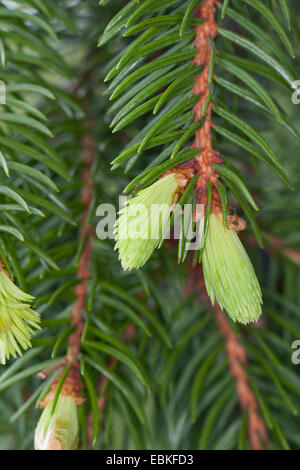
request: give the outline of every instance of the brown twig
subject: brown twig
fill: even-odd
[[[81,395],[81,391],[83,387],[80,375],[80,365],[78,360],[78,356],[80,351],[81,338],[85,323],[84,316],[84,311],[86,308],[86,299],[88,286],[88,282],[90,275],[89,263],[92,249],[92,238],[93,234],[92,227],[88,224],[89,211],[92,201],[92,196],[93,188],[91,174],[91,170],[96,147],[95,142],[90,136],[86,135],[82,139],[84,169],[82,171],[82,184],[81,199],[85,207],[81,221],[81,227],[79,237],[79,242],[86,238],[84,248],[79,261],[77,275],[81,282],[74,288],[77,298],[71,312],[71,322],[75,329],[74,333],[68,338],[69,346],[66,357],[46,370],[40,372],[38,376],[43,379],[55,370],[61,367],[62,371],[51,383],[51,389],[39,406],[42,408],[53,398],[57,385],[59,379],[65,366],[70,364],[71,368],[62,386],[61,393],[68,396],[73,396],[79,405],[85,400]]]
[[[245,348],[239,341],[238,337],[231,328],[224,313],[217,304],[214,308],[210,307],[212,311],[216,312],[216,319],[219,331],[226,341],[226,351],[229,362],[231,375],[235,378],[238,398],[241,408],[248,411],[248,432],[250,444],[252,450],[258,450],[262,448],[261,444],[262,442],[267,446],[268,440],[264,422],[259,415],[259,406],[255,396],[251,389],[245,369],[247,362],[247,356]],[[189,266],[189,275],[187,285],[185,291],[185,296],[198,289],[200,300],[210,305],[210,301],[205,290],[205,285],[201,264],[195,267]]]
[[[92,247],[93,230],[88,221],[90,207],[92,203],[93,192],[92,177],[92,165],[96,147],[94,140],[88,134],[82,138],[83,160],[85,166],[82,172],[82,184],[81,199],[85,207],[81,221],[81,228],[79,238],[79,242],[87,237],[81,257],[78,266],[78,277],[82,282],[75,287],[77,298],[71,313],[71,323],[76,327],[75,331],[69,338],[68,362],[73,363],[76,359],[79,353],[82,334],[85,322],[83,313],[86,308],[86,299],[88,287],[88,282],[91,275],[89,265]]]
[[[217,171],[211,167],[211,163],[222,163],[222,159],[219,157],[219,153],[213,149],[211,130],[213,126],[212,119],[212,112],[213,102],[209,103],[206,113],[203,117],[205,106],[210,94],[211,86],[209,79],[209,75],[211,56],[211,50],[212,44],[217,34],[217,25],[215,21],[215,8],[216,0],[205,0],[198,6],[195,16],[202,18],[204,22],[196,28],[196,37],[194,42],[197,52],[193,62],[197,66],[203,65],[203,70],[196,78],[194,87],[192,91],[199,96],[199,100],[196,104],[193,110],[195,117],[195,122],[199,122],[205,117],[205,123],[196,131],[195,138],[194,147],[200,150],[199,156],[197,157],[199,176],[197,184],[197,190],[199,203],[206,204],[206,190],[207,182],[210,181],[213,188],[213,201],[218,205],[220,204],[218,193],[214,189],[215,184],[219,181]]]
[[[194,86],[192,90],[194,94],[198,95],[199,99],[193,109],[195,117],[195,123],[204,120],[203,124],[196,132],[193,147],[199,150],[199,155],[171,170],[168,172],[175,172],[178,177],[179,184],[182,191],[193,176],[198,173],[199,177],[196,189],[197,203],[205,205],[207,197],[207,183],[210,182],[212,186],[212,196],[211,211],[215,211],[219,212],[221,205],[220,198],[215,186],[218,182],[218,173],[212,166],[213,163],[222,163],[223,161],[219,156],[219,152],[213,149],[211,131],[213,127],[212,116],[212,111],[213,103],[211,102],[207,105],[210,95],[212,84],[210,78],[210,65],[212,53],[212,45],[217,33],[218,28],[215,19],[215,5],[218,0],[203,0],[197,8],[195,12],[195,16],[203,19],[203,24],[199,25],[195,30],[196,37],[194,43],[196,50],[196,54],[193,63],[198,66],[202,66],[202,70],[196,78]]]
[[[251,449],[254,450],[262,450],[262,441],[266,446],[268,442],[266,430],[264,422],[259,415],[259,406],[255,396],[250,387],[245,369],[247,362],[247,357],[245,349],[240,343],[237,336],[230,327],[225,315],[217,304],[216,309],[216,318],[219,330],[221,334],[226,340],[226,350],[230,366],[230,371],[232,375],[236,380],[238,397],[241,408],[248,411],[248,431]]]

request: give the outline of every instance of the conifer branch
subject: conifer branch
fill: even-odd
[[[299,172],[296,148],[282,132],[288,132],[299,145],[300,135],[296,127],[297,107],[289,104],[299,72],[292,45],[298,46],[296,21],[300,6],[287,0],[275,2],[256,0],[130,0],[91,2],[25,0],[2,3],[0,18],[4,26],[0,39],[1,85],[6,85],[6,104],[1,104],[0,169],[0,273],[1,277],[0,374],[0,448],[32,449],[32,434],[36,449],[178,448],[198,449],[300,449],[296,418],[300,409],[299,380],[295,364],[299,358],[295,345],[300,332],[299,300],[300,271],[298,206]],[[157,237],[128,240],[120,235],[118,249],[122,267],[140,272],[124,272],[113,249],[113,241],[94,238],[90,223],[98,226],[99,211],[94,211],[94,203],[117,205],[117,196],[123,191],[129,193],[127,214],[144,201],[145,210],[131,220],[146,230],[152,205],[160,203],[166,207]],[[175,228],[175,205],[184,228],[179,241],[163,247],[165,222]],[[236,232],[246,228],[240,214],[247,220],[254,235],[241,235],[253,255],[253,268]],[[290,193],[269,174],[270,170],[295,192]],[[256,223],[256,199],[264,209]],[[12,331],[22,334],[19,352]],[[238,215],[228,213],[234,197]],[[19,332],[20,312],[27,327]],[[196,203],[206,206],[197,218]],[[186,264],[193,249],[193,267]],[[36,406],[43,408],[37,421]],[[181,297],[185,285],[188,296]],[[37,384],[36,376],[46,380]]]

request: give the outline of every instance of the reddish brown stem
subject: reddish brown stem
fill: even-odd
[[[92,194],[93,190],[91,170],[96,147],[94,140],[89,136],[84,136],[82,139],[84,169],[82,171],[82,182],[81,199],[85,207],[81,221],[81,227],[79,237],[79,242],[86,238],[83,251],[79,261],[77,275],[81,282],[75,287],[75,291],[77,298],[71,312],[71,322],[75,329],[74,333],[68,338],[69,346],[67,356],[58,364],[54,364],[54,369],[70,363],[72,366],[64,382],[61,393],[68,396],[73,396],[80,405],[84,400],[81,395],[81,391],[83,387],[80,376],[80,367],[78,357],[80,350],[81,338],[85,322],[84,319],[84,311],[86,308],[86,299],[88,286],[88,282],[90,275],[89,263],[91,254],[93,233],[92,228],[88,223],[89,211],[92,201]],[[51,390],[40,404],[42,409],[53,397],[61,374],[51,382]],[[52,371],[50,367],[49,370],[40,372],[39,377],[44,378]]]
[[[195,83],[192,92],[200,97],[192,112],[195,114],[195,122],[205,121],[202,125],[196,132],[193,147],[200,150],[198,156],[172,170],[177,174],[180,187],[183,190],[190,179],[198,172],[199,178],[197,182],[197,203],[206,205],[207,197],[207,183],[210,182],[212,186],[212,199],[211,210],[219,212],[221,207],[220,198],[215,186],[218,182],[218,173],[212,166],[213,163],[222,163],[223,161],[219,156],[219,152],[213,149],[212,142],[212,131],[213,126],[212,117],[212,111],[213,103],[211,102],[207,105],[210,95],[212,84],[210,78],[210,65],[212,54],[212,45],[217,34],[218,27],[215,21],[215,5],[218,0],[203,0],[196,9],[195,16],[203,19],[203,24],[199,25],[195,30],[196,37],[194,43],[196,50],[196,55],[192,62],[196,65],[204,68],[195,79]]]
[[[264,422],[260,417],[258,413],[259,407],[255,396],[250,387],[245,369],[247,362],[247,358],[245,349],[240,343],[237,336],[230,327],[225,315],[217,305],[217,310],[216,317],[219,331],[226,340],[226,350],[230,366],[230,371],[232,375],[236,380],[238,397],[241,408],[248,411],[248,431],[251,449],[254,450],[262,450],[262,443],[267,447],[268,440]]]
[[[93,230],[88,221],[89,211],[92,201],[93,193],[92,176],[91,171],[94,155],[96,148],[94,140],[89,135],[82,137],[83,159],[85,166],[82,172],[82,184],[81,199],[85,207],[82,217],[79,241],[81,241],[87,237],[78,267],[78,278],[82,281],[74,288],[77,298],[71,313],[71,320],[76,329],[74,333],[69,338],[68,362],[72,363],[78,356],[80,349],[81,338],[84,326],[84,315],[83,313],[86,308],[86,299],[88,287],[88,281],[91,275],[89,265],[91,255]]]
[[[262,448],[262,442],[266,447],[268,442],[266,430],[264,422],[259,415],[259,406],[249,384],[245,368],[247,364],[247,357],[246,350],[239,341],[238,337],[231,328],[225,315],[218,305],[214,309],[219,332],[226,339],[226,351],[229,362],[230,372],[236,381],[237,393],[239,402],[242,409],[248,411],[248,432],[250,444],[252,450],[258,450]],[[204,303],[211,305],[205,290],[205,285],[201,264],[195,267],[189,266],[189,275],[187,285],[185,291],[185,296],[198,290],[199,292],[199,300]]]
[[[196,11],[196,16],[203,19],[204,22],[196,28],[196,37],[194,42],[197,52],[193,62],[198,66],[203,65],[203,71],[197,76],[193,90],[195,94],[199,95],[199,100],[196,104],[193,110],[196,122],[200,121],[203,117],[205,106],[210,95],[211,85],[209,78],[212,44],[217,34],[217,25],[215,21],[215,5],[218,0],[204,0],[198,7]],[[218,175],[215,169],[212,168],[212,163],[221,163],[222,161],[219,156],[219,153],[213,149],[211,131],[213,126],[212,119],[212,103],[210,103],[205,114],[205,121],[201,128],[196,132],[195,137],[194,147],[200,150],[197,160],[199,167],[199,178],[197,184],[197,190],[199,203],[206,204],[206,191],[207,181],[211,182],[213,189],[213,202],[219,204],[219,199],[218,194],[214,189],[215,184],[218,182]]]

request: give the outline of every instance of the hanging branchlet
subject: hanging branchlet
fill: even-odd
[[[203,243],[203,253],[200,258],[203,262],[204,275],[207,291],[213,305],[216,297],[220,306],[225,309],[232,319],[241,323],[246,323],[257,321],[261,313],[262,297],[260,287],[251,263],[236,233],[245,227],[241,219],[233,223],[231,216],[222,216],[222,204],[219,189],[219,177],[214,165],[223,163],[218,152],[212,148],[212,107],[211,94],[213,78],[213,70],[215,50],[214,40],[217,34],[218,28],[215,22],[215,0],[206,0],[201,3],[196,11],[197,15],[204,19],[204,23],[196,28],[196,37],[195,44],[197,51],[194,61],[197,65],[203,64],[203,70],[196,79],[193,92],[199,95],[199,102],[194,106],[195,120],[199,121],[204,118],[204,124],[196,131],[194,147],[201,151],[197,159],[199,167],[199,176],[196,189],[197,197],[197,202],[206,206],[206,231]],[[208,201],[207,190],[208,186],[210,190],[210,197]]]
[[[116,226],[116,244],[123,269],[136,269],[144,265],[159,244],[163,229],[170,217],[170,209],[176,193],[184,198],[187,187],[197,174],[197,179],[194,189],[196,206],[193,211],[193,223],[200,223],[200,253],[195,253],[196,258],[203,263],[207,289],[213,304],[216,297],[221,307],[225,309],[234,321],[245,323],[256,321],[261,313],[262,296],[259,285],[250,261],[235,232],[245,228],[245,222],[236,216],[228,215],[228,205],[223,187],[220,183],[218,168],[223,174],[222,165],[223,161],[212,145],[213,74],[215,51],[215,39],[219,30],[215,20],[216,0],[204,0],[197,8],[194,16],[203,22],[196,27],[194,45],[197,52],[192,62],[201,70],[196,77],[192,91],[198,98],[193,110],[195,125],[195,140],[191,148],[198,153],[195,157],[172,168],[168,168],[163,177],[130,199],[126,207],[120,213]],[[158,225],[151,209],[164,202],[167,206],[163,216],[162,224]],[[151,226],[159,230],[159,236],[153,237],[148,233]],[[149,176],[146,171],[142,184],[156,174],[154,169]],[[198,205],[202,205],[205,209],[199,216]],[[135,229],[135,240],[130,233],[131,229]],[[206,217],[203,225],[198,217]],[[219,218],[222,213],[223,226]],[[180,255],[180,260],[186,257]],[[254,200],[252,205],[256,208]]]

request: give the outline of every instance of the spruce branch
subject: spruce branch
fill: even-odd
[[[103,0],[100,7],[91,1],[22,0],[3,3],[0,13],[2,29],[0,44],[1,79],[7,84],[7,103],[0,108],[0,178],[0,255],[9,276],[21,290],[35,296],[33,307],[41,317],[41,327],[31,339],[32,348],[0,368],[0,448],[32,448],[32,436],[35,428],[37,448],[149,449],[153,448],[196,449],[300,448],[297,419],[300,409],[299,379],[295,360],[300,359],[294,346],[300,334],[299,297],[299,163],[296,157],[299,143],[297,106],[288,106],[299,71],[292,44],[299,42],[296,21],[299,8],[298,2],[250,0],[212,1],[202,0]],[[125,185],[132,205],[145,196],[147,205],[157,199],[180,205],[180,217],[185,215],[184,205],[191,203],[191,228],[201,221],[209,243],[189,256],[191,238],[160,244],[150,260],[152,242],[146,251],[133,242],[130,250],[136,265],[149,258],[142,270],[124,273],[113,250],[113,241],[103,241],[91,235],[99,217],[94,204],[114,204]],[[208,301],[200,259],[206,267],[208,290],[212,299],[221,295],[225,311],[239,314],[246,298],[257,319],[261,299],[255,279],[235,232],[246,229],[244,217],[255,237],[245,231],[240,237],[247,246],[264,295],[263,316],[253,326],[236,326],[219,308],[221,301],[213,308]],[[92,161],[84,165],[85,149],[94,147]],[[193,212],[196,201],[204,203],[204,214]],[[44,406],[38,425],[35,407]],[[241,279],[239,267],[247,265],[247,275]],[[97,33],[101,32],[101,48],[96,49]],[[262,209],[256,222],[257,201]],[[264,252],[259,247],[257,241],[265,241]],[[255,303],[250,295],[255,284]],[[35,375],[46,380],[39,384]]]
[[[163,133],[167,123],[177,122],[169,130],[176,131],[183,127],[179,140],[162,152],[164,158],[163,163],[154,161],[125,188],[124,192],[133,192],[133,196],[121,212],[116,224],[116,246],[123,269],[133,270],[142,267],[148,260],[155,249],[161,247],[166,236],[164,228],[169,220],[171,230],[176,216],[168,214],[177,200],[182,212],[182,223],[186,228],[186,218],[191,219],[188,224],[196,227],[197,248],[193,248],[195,263],[203,261],[206,283],[212,302],[216,299],[234,320],[245,324],[257,319],[261,313],[262,296],[259,284],[250,262],[235,232],[245,229],[246,223],[236,215],[228,215],[229,206],[226,187],[230,187],[236,196],[236,187],[246,201],[241,203],[249,218],[253,220],[251,210],[259,210],[243,179],[227,160],[225,164],[218,151],[213,148],[212,131],[214,127],[212,120],[212,110],[216,108],[221,117],[230,116],[234,122],[238,119],[227,107],[220,106],[213,90],[216,49],[215,42],[219,29],[215,19],[217,2],[213,0],[200,1],[192,17],[193,8],[188,9],[183,18],[178,33],[178,41],[182,41],[189,14],[195,27],[193,47],[189,46],[179,51],[177,45],[153,58],[150,52],[158,49],[160,41],[153,40],[150,44],[147,31],[128,48],[131,52],[138,55],[143,63],[144,55],[141,51],[146,48],[149,61],[145,65],[135,62],[131,71],[128,52],[108,72],[105,81],[112,80],[109,90],[112,100],[123,94],[119,101],[121,109],[111,122],[115,132],[152,109],[155,117],[134,137],[132,147],[128,147],[113,162],[113,170],[130,157],[135,161],[135,152],[138,158],[148,148],[154,146],[154,139],[168,144],[167,134]],[[140,79],[167,66],[173,68],[175,63],[183,74],[176,78],[174,71],[166,74],[172,82],[165,91],[150,98],[155,92],[168,83],[158,79],[156,89],[150,81],[145,91],[140,85],[145,83],[145,79],[137,83],[139,93],[131,98],[130,88]],[[182,234],[178,249],[178,261],[183,262],[192,244],[182,229]],[[155,203],[166,207],[161,226],[152,219],[151,208]],[[239,78],[249,80],[258,93],[270,104],[270,100],[250,76],[238,69]],[[139,7],[136,13],[131,13],[126,23],[127,27],[145,13],[151,2]],[[128,36],[148,27],[147,20],[129,28],[124,35]],[[178,118],[189,109],[195,123],[185,125],[186,120]],[[181,145],[194,136],[194,142],[190,147],[179,151]],[[186,202],[196,205],[190,215],[185,207]],[[149,233],[149,218],[152,225],[158,228],[158,233]],[[153,17],[153,21],[167,21],[168,15]],[[131,230],[137,223],[140,232],[131,237]],[[101,38],[102,44],[111,27],[109,23]],[[188,61],[191,53],[192,64],[180,66],[182,60]],[[133,215],[141,204],[143,209],[137,218]],[[226,248],[222,253],[216,249],[221,242]],[[220,230],[220,219],[223,219],[224,231]],[[269,150],[268,146],[256,133],[258,139]],[[130,9],[124,8],[121,13],[129,13]],[[118,15],[112,23],[121,21]],[[186,83],[181,91],[181,83]],[[201,204],[204,210],[198,210]],[[252,129],[247,124],[250,134]],[[157,49],[150,48],[154,44]]]

